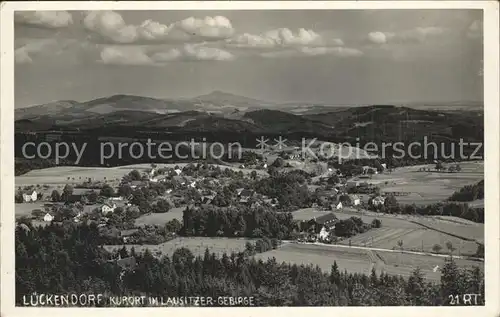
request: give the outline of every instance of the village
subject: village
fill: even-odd
[[[314,262],[326,269],[334,258],[339,263],[351,257],[345,248],[367,248],[357,255],[356,264],[344,262],[350,270],[365,272],[375,267],[382,272],[403,265],[371,260],[364,252],[380,255],[398,250],[406,252],[419,252],[408,257],[446,254],[445,245],[452,245],[448,250],[458,249],[456,257],[476,255],[477,243],[483,243],[482,228],[469,224],[468,228],[478,240],[471,241],[453,236],[465,226],[431,217],[400,215],[398,200],[411,199],[416,194],[396,186],[398,170],[387,169],[386,164],[358,166],[354,169],[329,167],[320,162],[312,173],[296,167],[300,159],[283,154],[270,163],[258,155],[247,155],[246,161],[226,166],[204,162],[171,164],[141,164],[116,168],[90,169],[59,167],[29,172],[25,180],[40,179],[38,184],[18,186],[16,197],[16,215],[18,224],[28,230],[27,222],[34,226],[60,225],[64,226],[97,225],[99,232],[99,243],[109,250],[118,250],[123,247],[141,250],[150,249],[158,256],[171,253],[181,246],[200,252],[207,247],[219,254],[248,248],[247,243],[271,236],[279,238],[273,249],[255,256],[260,257],[273,256],[287,261],[291,252],[304,252],[298,245],[303,244],[313,248],[320,245],[328,245],[330,254]],[[410,167],[412,175],[438,175],[434,167],[417,167]],[[135,266],[133,257],[112,259],[125,269]],[[436,275],[435,265],[428,264],[428,273]],[[466,163],[463,169],[476,168],[477,163]],[[428,196],[417,195],[425,207]],[[302,261],[308,257],[307,253],[292,259]],[[255,224],[254,217],[269,219]],[[279,229],[272,229],[275,221],[281,224]],[[447,225],[447,232],[434,228]],[[226,217],[234,218],[237,223],[227,222]],[[61,177],[60,171],[72,176]],[[441,201],[444,197],[436,196],[435,201]]]

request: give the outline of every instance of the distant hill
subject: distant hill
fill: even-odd
[[[220,108],[226,108],[226,107],[243,109],[254,108],[270,107],[275,106],[275,104],[259,100],[237,95],[220,91],[214,91],[208,94],[198,96],[191,99],[193,102],[197,102],[201,107],[204,103],[213,106],[211,107]]]
[[[341,106],[314,104],[275,104],[219,91],[187,99],[172,100],[128,95],[116,95],[79,103],[72,100],[61,101],[15,110],[16,132],[34,132],[52,129],[69,130],[88,130],[97,129],[101,131],[112,130],[116,133],[154,130],[160,132],[178,133],[187,132],[216,134],[222,131],[226,133],[277,134],[315,135],[339,140],[352,141],[358,138],[365,140],[383,141],[412,140],[426,136],[446,140],[457,140],[461,138],[476,140],[483,140],[483,114],[479,106],[462,109],[455,102],[438,109],[431,109],[429,104],[417,108],[393,105]]]

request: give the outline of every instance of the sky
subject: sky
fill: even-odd
[[[360,104],[483,101],[482,61],[483,51],[482,10],[443,10],[351,10],[173,11],[21,11],[15,12],[15,102],[17,108],[63,100],[85,101],[117,94],[129,94],[160,98],[189,98],[217,90],[272,102],[300,102],[351,105]]]

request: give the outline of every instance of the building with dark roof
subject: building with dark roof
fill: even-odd
[[[308,222],[309,228],[313,227],[316,233],[320,232],[322,228],[330,229],[330,228],[334,227],[335,223],[339,220],[338,219],[334,213],[329,213],[322,216],[316,218],[316,217],[312,219]]]

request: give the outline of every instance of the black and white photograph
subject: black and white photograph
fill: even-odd
[[[2,212],[2,283],[10,282],[9,304],[2,285],[2,303],[25,309],[27,315],[53,308],[246,308],[246,315],[256,314],[251,307],[479,306],[487,316],[498,316],[498,215],[498,161],[498,125],[498,99],[488,99],[487,81],[487,72],[498,80],[498,56],[491,57],[486,49],[486,16],[492,12],[498,29],[498,3],[492,2],[454,8],[348,7],[302,3],[303,9],[242,4],[192,3],[173,9],[150,2],[124,4],[67,8],[63,4],[37,10],[10,6],[11,25],[2,21],[2,37],[12,30],[10,46],[2,45],[2,72],[12,69],[11,85],[10,103],[2,91]],[[3,56],[9,46],[10,61]]]

